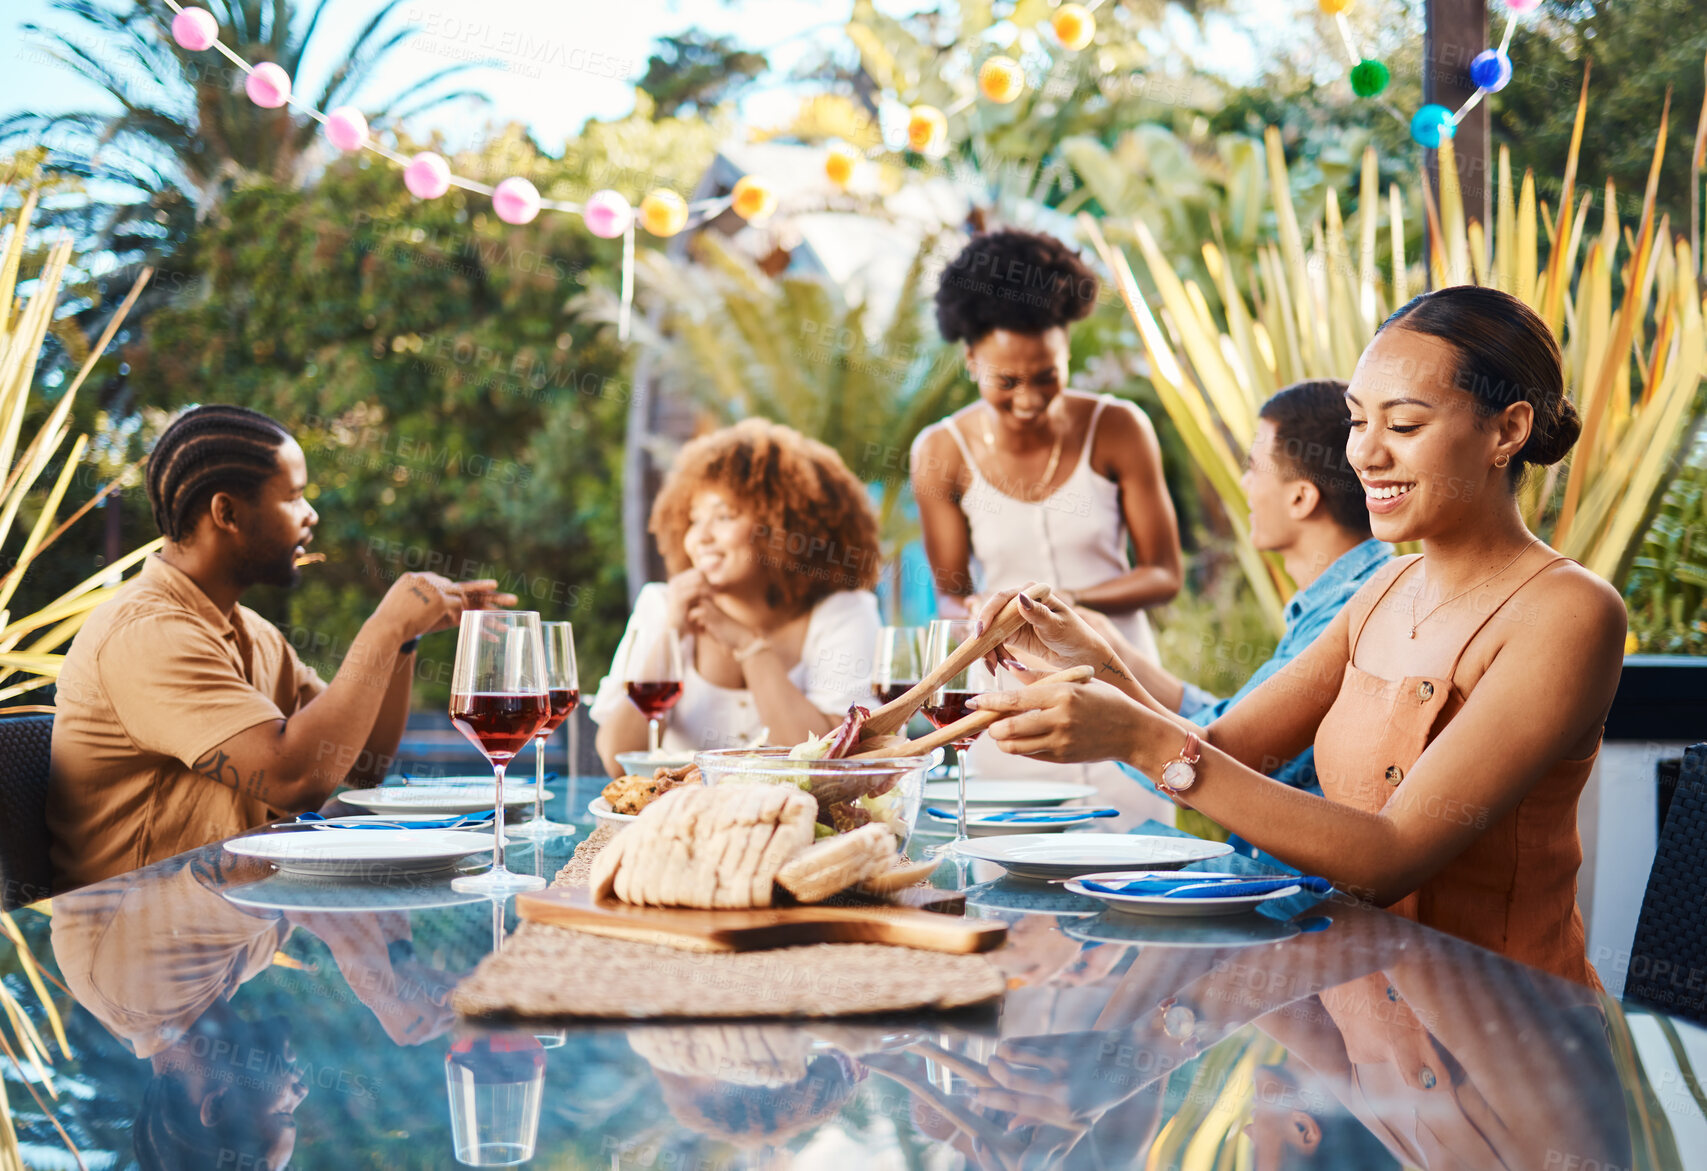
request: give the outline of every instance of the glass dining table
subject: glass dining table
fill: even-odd
[[[516,925],[514,904],[453,891],[444,873],[371,884],[294,876],[212,845],[15,912],[0,947],[2,1083],[25,1167],[421,1169],[489,1165],[689,1171],[755,1168],[1256,1168],[1516,1168],[1571,1171],[1707,1166],[1707,1121],[1694,1071],[1707,1035],[1687,1022],[1631,1007],[1385,913],[1335,897],[1292,896],[1236,918],[1173,921],[1114,913],[1057,885],[1019,881],[984,863],[939,868],[936,884],[964,888],[967,914],[1008,923],[1008,942],[990,956],[1007,982],[1002,1003],[972,1012],[877,1019],[476,1023],[456,1018],[449,993]],[[590,826],[577,836],[515,843],[510,867],[550,878]],[[584,777],[569,784],[568,808],[582,810],[602,782]],[[600,971],[562,971],[570,984],[599,982]]]

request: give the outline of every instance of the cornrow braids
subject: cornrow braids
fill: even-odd
[[[155,523],[162,534],[172,541],[180,541],[193,530],[198,508],[214,494],[223,490],[252,500],[264,482],[278,470],[277,451],[290,436],[282,425],[258,412],[232,405],[206,405],[191,408],[177,417],[161,435],[149,459],[146,476],[146,490]]]

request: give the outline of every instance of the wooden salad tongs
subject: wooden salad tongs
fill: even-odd
[[[1002,718],[1006,713],[991,711],[975,711],[960,719],[915,739],[885,735],[875,744],[868,738],[855,745],[859,750],[850,754],[849,759],[890,758],[924,755],[958,740],[971,738]],[[1081,664],[1038,679],[1035,683],[1079,683],[1090,679],[1095,673],[1095,668]]]

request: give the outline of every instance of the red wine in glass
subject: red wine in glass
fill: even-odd
[[[550,705],[544,693],[470,693],[452,696],[450,707],[451,722],[494,763],[509,761],[537,735],[550,714]]]
[[[682,683],[678,681],[649,681],[639,682],[631,681],[626,684],[627,693],[631,701],[649,721],[659,719],[675,705],[682,693]]]
[[[946,690],[936,693],[941,702],[924,705],[922,710],[927,719],[939,730],[971,714],[966,704],[980,692],[968,690]],[[965,751],[976,737],[954,741],[957,750]]]
[[[873,683],[872,688],[875,696],[880,704],[887,704],[895,701],[917,684],[919,680],[908,680],[899,682],[879,683]]]
[[[550,712],[547,721],[538,734],[541,739],[547,737],[557,729],[577,707],[579,698],[579,689],[565,688],[552,688],[548,690]]]

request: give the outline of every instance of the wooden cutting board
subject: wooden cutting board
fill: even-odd
[[[745,910],[642,907],[611,899],[597,900],[586,886],[517,895],[517,910],[521,918],[614,938],[701,951],[744,951],[824,943],[879,943],[954,954],[968,954],[991,951],[1003,943],[1008,929],[1002,922],[968,919],[909,907],[880,904],[857,906],[795,906]]]

